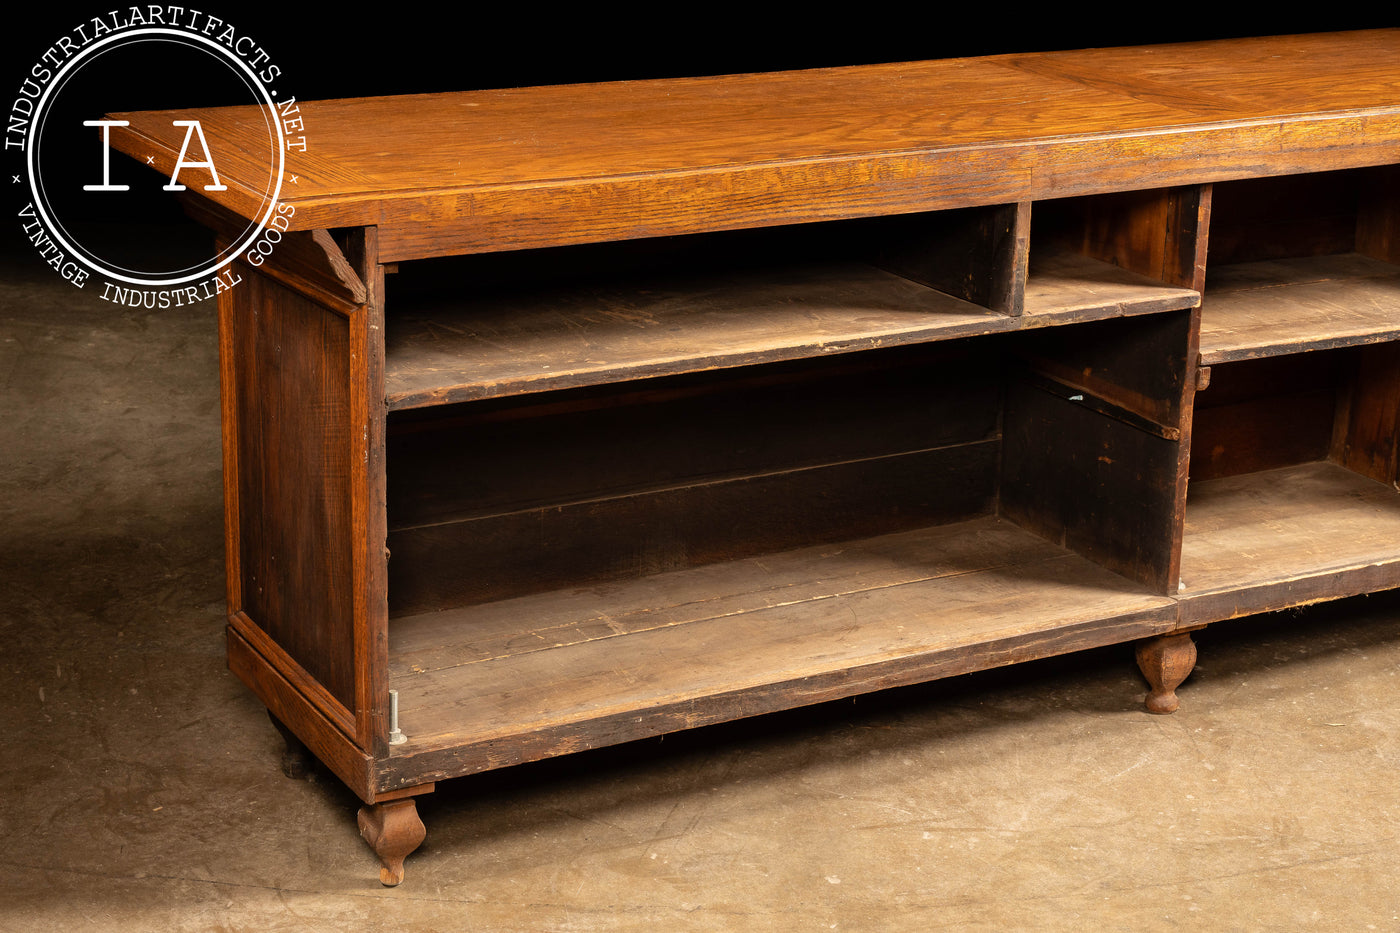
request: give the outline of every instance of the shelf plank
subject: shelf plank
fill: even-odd
[[[1371,480],[1329,462],[1317,462],[1191,484],[1181,564],[1182,623],[1208,622],[1400,586],[1400,493],[1392,486]]]
[[[390,625],[391,683],[400,693],[403,727],[410,737],[385,766],[387,780],[411,783],[427,774],[462,774],[522,761],[1158,633],[1176,625],[1175,604],[1013,525],[988,518],[657,575],[619,584],[576,589],[396,620]]]
[[[528,295],[426,301],[394,314],[390,319],[386,355],[386,400],[390,411],[413,408],[911,344],[1060,324],[1193,307],[1200,299],[1193,290],[1170,287],[1103,262],[1065,251],[1055,251],[1032,263],[1023,319],[1000,314],[860,262],[786,266],[780,269],[537,291]]]
[[[1023,327],[1073,323],[1195,307],[1201,296],[1192,289],[1170,286],[1112,264],[1065,249],[1037,248],[1032,244],[1025,293]]]
[[[456,299],[399,311],[390,318],[386,354],[386,401],[391,410],[402,409],[708,370],[997,332],[1014,328],[1015,320],[874,267],[853,263],[816,266],[794,265],[775,270],[739,272],[723,276],[664,279],[539,292],[503,298]]]
[[[1400,339],[1400,267],[1357,254],[1350,253],[1234,264],[1210,270],[1202,311],[1200,364],[1204,365]]]

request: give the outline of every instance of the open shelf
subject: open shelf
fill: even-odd
[[[392,410],[618,382],[1013,330],[1014,319],[866,264],[848,262],[700,275],[657,275],[560,290],[547,288],[500,297],[436,299],[398,310],[390,321],[386,349],[386,397]]]
[[[387,486],[390,612],[396,616],[627,577],[950,521],[993,511],[997,487],[1004,373],[1011,349],[1003,339],[948,341],[882,350],[393,413],[389,420]]]
[[[1200,301],[1200,294],[1191,289],[1172,286],[1101,260],[1068,250],[1051,246],[1031,249],[1024,299],[1023,327],[1047,326],[1192,308]]]
[[[1196,256],[1203,241],[1208,194],[1198,186],[1183,186],[1060,198],[1032,204],[1023,326],[1033,327],[1194,308],[1200,303],[1200,278]]]
[[[1400,586],[1400,493],[1391,485],[1372,480],[1325,460],[1191,484],[1181,562],[1183,622],[1207,622]]]
[[[1032,261],[1023,319],[995,312],[875,267],[857,263],[796,266],[711,277],[669,278],[565,291],[548,290],[496,299],[443,299],[396,312],[389,332],[386,353],[386,394],[389,410],[395,410],[602,384],[1009,331],[1024,326],[1062,324],[1193,307],[1200,299],[1193,290],[1171,287],[1101,261],[1060,249]]]
[[[397,619],[390,626],[390,685],[399,691],[402,726],[410,741],[392,751],[395,759],[422,757],[421,769],[467,773],[517,760],[670,731],[1157,633],[1175,624],[1174,603],[1006,521],[987,517],[838,544],[805,548],[592,587],[574,588]],[[413,776],[420,765],[398,761],[395,773]]]
[[[1400,218],[1400,176],[1390,167],[1224,182],[1214,186],[1208,262],[1200,335],[1200,363],[1208,365],[1389,341],[1400,335],[1400,246],[1395,234]]]
[[[389,686],[398,691],[405,744],[392,748],[379,776],[386,789],[1033,658],[1165,633],[1177,625],[1175,565],[1184,385],[1197,292],[1141,281],[1098,260],[1070,257],[1060,267],[1178,307],[1155,314],[1124,313],[1132,299],[1080,303],[1106,316],[1079,325],[802,359],[392,413],[388,424]]]
[[[1400,267],[1355,253],[1238,263],[1211,270],[1201,327],[1200,358],[1202,365],[1393,340],[1400,336]]]
[[[1083,245],[1085,219],[1075,210],[1055,211],[1044,242],[1027,252],[1028,203],[900,216],[472,257],[414,265],[390,278],[385,374],[387,406],[400,410],[680,375],[1040,327],[1191,308],[1199,302],[1199,293],[1131,270],[1140,257],[1119,255],[1101,244]],[[1097,217],[1121,198],[1094,198],[1073,205]],[[1157,237],[1166,237],[1165,221],[1153,212],[1148,226]],[[1148,204],[1168,201],[1167,193],[1152,192]]]

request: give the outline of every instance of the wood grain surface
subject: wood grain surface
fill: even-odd
[[[354,632],[351,581],[355,537],[352,524],[351,387],[347,363],[351,339],[346,318],[246,266],[240,268],[243,284],[220,298],[222,352],[226,368],[224,431],[235,472],[225,476],[226,498],[236,504],[230,510],[232,563],[239,571],[231,593],[230,611],[241,611],[348,709],[355,709],[357,675],[353,658]]]
[[[309,146],[290,155],[282,199],[295,206],[294,228],[380,225],[384,261],[466,252],[854,217],[1393,162],[1400,142],[1400,105],[1393,90],[1400,71],[1400,30],[1368,31],[819,69],[794,72],[466,92],[298,103]],[[182,139],[172,119],[200,119],[227,191],[209,195],[246,218],[265,210],[266,166],[250,140],[267,135],[262,111],[244,108],[114,114],[131,125],[112,130],[112,145],[169,175]]]

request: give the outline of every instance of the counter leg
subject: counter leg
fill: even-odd
[[[1180,705],[1175,690],[1191,672],[1197,660],[1197,649],[1188,631],[1141,640],[1137,643],[1136,656],[1139,667],[1151,688],[1144,704],[1149,712],[1162,714],[1176,711]]]
[[[380,880],[386,886],[397,886],[403,880],[405,859],[425,840],[426,830],[416,811],[416,802],[413,796],[366,805],[359,810],[358,823],[361,835],[375,852],[381,861]]]
[[[281,760],[281,769],[285,777],[292,779],[307,779],[312,777],[314,759],[307,746],[269,710],[268,715],[271,722],[283,738],[285,745]]]

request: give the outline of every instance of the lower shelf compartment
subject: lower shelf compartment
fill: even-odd
[[[393,620],[390,627],[390,685],[400,693],[400,724],[409,739],[380,764],[385,789],[455,776],[549,756],[1160,633],[1176,626],[1176,604],[1006,521],[986,516],[958,523],[655,575],[627,582],[547,593]]]
[[[1215,621],[1400,586],[1400,494],[1395,487],[1374,481],[1330,462],[1315,462],[1193,483],[1189,493],[1181,565],[1181,617],[1184,624]]]

